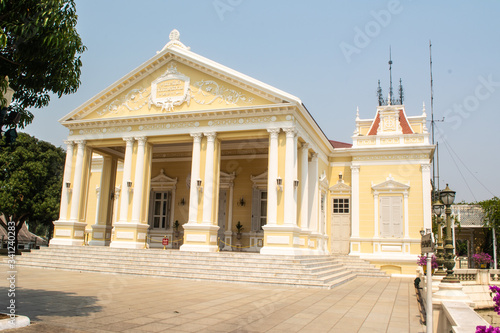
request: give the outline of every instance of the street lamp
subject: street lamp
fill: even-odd
[[[433,205],[433,211],[436,216],[436,223],[438,235],[436,256],[437,258],[438,269],[435,274],[439,276],[445,276],[446,272],[444,269],[445,258],[444,257],[444,251],[442,235],[441,215],[444,213],[445,208],[443,203],[438,199]]]
[[[459,281],[453,274],[453,269],[455,265],[453,252],[454,248],[452,239],[451,216],[451,206],[454,201],[456,192],[450,189],[447,184],[445,189],[441,191],[440,196],[441,200],[446,207],[445,211],[446,217],[446,234],[444,250],[445,252],[445,261],[444,265],[447,269],[445,278],[443,278],[442,282],[451,283],[459,283]]]

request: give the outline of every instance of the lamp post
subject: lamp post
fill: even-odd
[[[445,259],[444,266],[447,268],[446,275],[441,282],[450,283],[459,283],[459,281],[453,274],[453,269],[455,265],[453,252],[454,248],[452,239],[451,216],[451,206],[454,201],[456,192],[450,189],[447,184],[445,189],[440,193],[441,200],[446,207],[445,211],[446,217],[446,234],[444,250],[445,252]]]
[[[438,199],[433,205],[433,211],[436,216],[437,234],[438,232],[437,248],[436,255],[437,259],[438,269],[434,275],[441,276],[445,276],[446,272],[444,269],[445,258],[444,257],[444,251],[442,235],[441,215],[442,215],[445,209],[443,203]]]

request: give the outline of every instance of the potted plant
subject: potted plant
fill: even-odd
[[[242,224],[241,224],[239,220],[238,222],[235,227],[236,227],[237,231],[237,239],[240,240],[241,238],[241,232],[244,228]]]
[[[483,269],[484,269],[488,266],[486,265],[493,262],[492,258],[489,254],[482,252],[483,253],[475,254],[472,257],[472,258],[477,266],[478,266]]]
[[[417,262],[418,265],[423,267],[424,274],[426,274],[427,270],[427,255],[421,255],[423,256],[419,256],[419,258]],[[438,268],[438,266],[437,259],[435,255],[432,255],[431,260],[431,265],[432,273],[434,273],[434,270]]]

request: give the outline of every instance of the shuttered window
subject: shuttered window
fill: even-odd
[[[267,224],[267,191],[255,188],[253,189],[252,204],[252,231],[256,232],[263,231],[262,227]]]
[[[380,237],[393,237],[397,238],[402,237],[403,233],[403,202],[402,197],[396,196],[381,196],[380,199]]]

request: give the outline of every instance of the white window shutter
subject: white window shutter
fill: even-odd
[[[395,237],[402,237],[403,233],[403,218],[402,213],[403,215],[402,204],[402,198],[400,197],[391,197],[392,201],[391,208],[392,232],[392,236]]]
[[[391,197],[380,197],[380,236],[383,237],[391,237]]]

